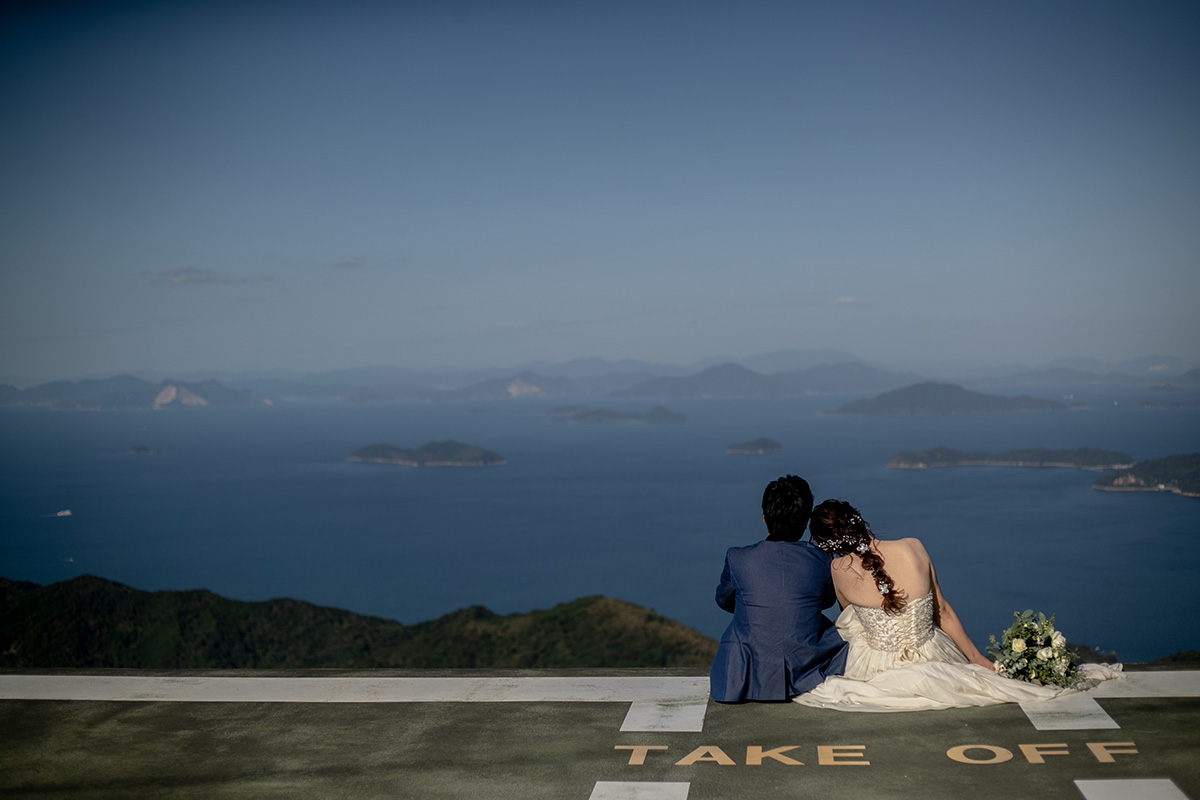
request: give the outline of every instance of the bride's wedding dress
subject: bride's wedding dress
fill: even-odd
[[[848,655],[844,677],[830,677],[812,691],[793,698],[794,702],[814,707],[873,712],[940,709],[1048,699],[1076,690],[1042,686],[1004,677],[985,667],[969,663],[950,637],[934,624],[934,601],[932,593],[905,605],[898,614],[886,614],[882,609],[849,605],[836,620],[837,631],[848,644]],[[1080,669],[1086,680],[1078,688],[1088,688],[1103,679],[1120,676],[1119,669],[1085,664]]]

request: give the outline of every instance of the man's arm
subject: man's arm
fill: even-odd
[[[812,552],[816,554],[814,560],[818,566],[816,567],[817,573],[815,580],[821,580],[820,606],[822,610],[829,608],[839,601],[832,578],[831,567],[832,557],[812,545]]]
[[[727,554],[725,561],[724,568],[715,595],[716,602],[719,607],[728,612],[733,613],[735,608],[735,592],[731,578],[728,558]]]
[[[838,600],[831,575],[827,569],[821,601],[821,609],[824,610],[834,605]]]

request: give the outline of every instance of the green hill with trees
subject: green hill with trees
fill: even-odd
[[[634,604],[598,596],[586,597],[545,610],[501,616],[476,605],[428,622],[410,625],[288,599],[243,603],[202,590],[145,592],[90,575],[46,586],[0,578],[0,668],[281,669],[314,668],[490,668],[709,667],[717,644],[693,629]]]
[[[1131,467],[1097,479],[1093,484],[1094,488],[1107,491],[1165,491],[1191,497],[1200,497],[1200,453],[1185,455],[1174,455],[1163,458],[1139,462]]]

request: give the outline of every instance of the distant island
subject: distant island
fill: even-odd
[[[560,405],[547,409],[542,413],[546,416],[555,417],[563,417],[572,415],[581,412],[585,412],[589,410],[587,406],[575,404],[568,404],[566,405]]]
[[[960,451],[945,447],[937,447],[930,450],[918,451],[902,451],[891,458],[886,466],[891,469],[918,469],[971,466],[1060,467],[1090,470],[1110,470],[1131,467],[1135,460],[1126,453],[1088,448],[1070,450],[1056,450],[1041,448],[1030,448],[1011,450],[996,454]]]
[[[1066,406],[1056,401],[1034,398],[1026,395],[1007,397],[985,394],[968,390],[958,385],[927,382],[883,393],[873,398],[848,402],[835,411],[825,413],[835,415],[870,416],[939,416],[965,414],[1059,411],[1066,410]]]
[[[594,409],[577,406],[563,406],[556,409],[551,409],[544,413],[552,417],[552,421],[558,423],[600,423],[645,422],[657,424],[668,423],[678,423],[686,421],[685,415],[670,411],[662,406],[657,406],[644,414],[616,411],[605,408]]]
[[[428,442],[418,449],[406,449],[387,444],[374,444],[357,449],[348,456],[346,460],[353,461],[400,465],[416,467],[468,467],[501,465],[506,463],[502,456],[494,452],[452,441]]]
[[[1093,488],[1104,491],[1130,492],[1143,491],[1170,492],[1189,497],[1200,497],[1200,453],[1186,455],[1176,455],[1140,462],[1131,467],[1097,479],[1093,484]]]
[[[0,578],[0,668],[248,669],[365,668],[590,668],[644,667],[708,669],[717,643],[693,629],[638,605],[600,596],[586,597],[548,609],[500,616],[481,606],[472,606],[431,621],[411,625],[289,599],[254,602],[234,601],[203,590],[146,592],[89,575],[45,586]]]
[[[129,453],[136,456],[157,456],[161,453],[156,449],[152,449],[144,446],[137,446],[130,448]]]
[[[782,450],[782,445],[768,438],[761,437],[749,441],[729,446],[726,450],[726,454],[751,455],[758,455]]]

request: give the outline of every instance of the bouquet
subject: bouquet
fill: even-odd
[[[994,659],[997,672],[1004,676],[1037,684],[1069,687],[1079,682],[1080,677],[1068,651],[1065,637],[1053,627],[1054,618],[1047,619],[1043,613],[1027,610],[1022,613],[1014,613],[1015,621],[1002,635],[1000,643],[992,635],[987,652]]]

